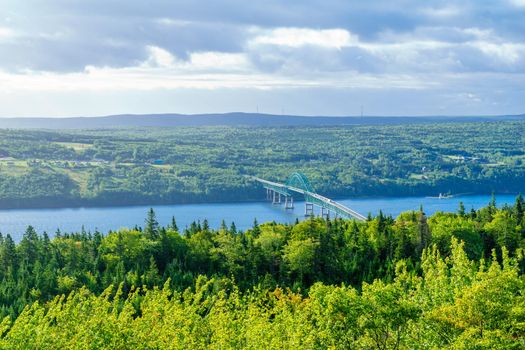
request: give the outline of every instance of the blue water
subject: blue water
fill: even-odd
[[[80,231],[83,225],[88,232],[97,229],[103,233],[125,227],[142,226],[149,206],[134,206],[132,207],[116,207],[94,208],[1,210],[0,211],[0,231],[4,234],[10,233],[14,239],[18,241],[28,225],[32,225],[40,233],[46,231],[51,237],[58,228],[63,232],[73,232]],[[175,216],[180,229],[190,225],[192,221],[208,219],[211,228],[218,228],[224,219],[228,226],[233,220],[238,229],[245,230],[252,226],[255,217],[259,223],[270,221],[289,223],[304,219],[304,202],[296,201],[294,211],[285,211],[282,206],[273,205],[267,202],[237,203],[203,204],[175,205],[153,206],[160,224],[166,225],[171,221],[171,217]],[[345,199],[338,201],[366,216],[369,212],[375,215],[381,210],[386,214],[396,216],[403,211],[418,210],[421,204],[428,215],[438,211],[457,211],[460,200],[464,203],[467,210],[473,208],[477,209],[487,205],[491,198],[491,195],[478,195],[474,196],[465,196],[443,199],[420,197]],[[497,205],[513,204],[515,200],[515,195],[497,195]]]

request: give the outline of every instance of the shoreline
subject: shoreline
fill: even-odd
[[[10,206],[4,206],[0,205],[0,211],[4,212],[22,210],[51,210],[68,209],[123,208],[129,208],[149,206],[176,206],[199,205],[214,205],[244,203],[264,203],[268,201],[264,199],[257,200],[255,199],[238,200],[208,201],[187,201],[177,202],[147,201],[127,204],[121,203],[104,204],[96,203],[91,204],[87,203],[78,203],[78,201],[63,205],[32,205]],[[374,196],[339,196],[329,197],[335,201],[348,200],[367,200],[372,199],[376,200],[380,199],[409,198],[425,197],[425,198],[441,200],[452,199],[460,197],[483,196],[489,196],[493,194],[492,192],[488,193],[479,193],[471,192],[469,193],[463,193],[446,197],[428,196],[423,194],[418,195]],[[495,195],[512,195],[517,196],[518,192],[494,192]],[[302,202],[302,198],[295,201]]]

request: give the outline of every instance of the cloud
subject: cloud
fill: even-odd
[[[16,36],[15,32],[11,29],[6,27],[0,27],[0,41],[14,38]]]
[[[171,53],[164,49],[156,46],[147,46],[147,51],[149,52],[149,56],[147,60],[143,64],[147,66],[160,67],[170,67],[174,65],[175,61],[175,57]]]
[[[509,0],[509,2],[515,6],[520,7],[525,7],[525,0]]]
[[[277,28],[271,30],[265,34],[255,36],[249,43],[251,45],[271,45],[286,46],[296,48],[309,45],[330,48],[340,49],[343,47],[349,46],[358,41],[358,38],[345,29],[322,29],[318,30],[306,28]]]
[[[447,5],[443,7],[426,7],[421,9],[420,12],[424,15],[436,19],[449,19],[460,15],[464,13],[463,9],[461,7],[454,5]]]
[[[509,42],[498,43],[483,41],[474,41],[467,44],[474,47],[482,52],[489,57],[496,59],[497,61],[511,65],[518,62],[523,60],[525,56],[525,44],[517,43],[507,43]]]
[[[197,70],[205,70],[216,71],[220,70],[239,71],[246,70],[251,67],[250,63],[245,55],[241,53],[205,52],[199,52],[191,54],[189,62],[187,66],[192,69]]]
[[[59,94],[61,90],[78,92],[85,91],[165,91],[201,89],[218,93],[222,89],[237,89],[273,91],[324,91],[364,89],[394,94],[417,90],[422,101],[435,101],[440,99],[421,97],[424,90],[431,96],[459,87],[446,99],[450,105],[443,110],[452,111],[455,102],[459,111],[470,93],[480,98],[479,106],[493,101],[486,91],[475,91],[483,75],[488,92],[491,84],[510,95],[525,88],[525,82],[516,79],[525,73],[525,17],[522,10],[523,0],[483,1],[433,1],[401,0],[397,1],[309,0],[290,2],[275,0],[248,2],[240,0],[221,0],[207,2],[155,0],[147,3],[141,2],[92,0],[88,2],[49,0],[45,2],[5,0],[5,19],[0,18],[0,95],[26,91],[34,97],[41,93]],[[517,98],[512,106],[525,107]]]

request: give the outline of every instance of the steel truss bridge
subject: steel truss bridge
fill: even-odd
[[[266,191],[266,198],[274,204],[279,204],[284,203],[286,209],[294,209],[292,193],[298,193],[304,195],[305,205],[305,216],[309,216],[314,215],[314,205],[320,207],[320,215],[329,217],[332,212],[334,217],[351,218],[361,221],[365,221],[366,217],[342,204],[316,193],[314,189],[305,175],[296,171],[288,179],[285,184],[270,181],[256,177],[250,176],[249,178],[262,184]],[[284,196],[284,201],[282,200]]]

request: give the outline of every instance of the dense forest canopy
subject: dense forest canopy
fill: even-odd
[[[519,193],[525,180],[525,122],[521,121],[385,125],[265,127],[215,127],[72,130],[62,131],[0,130],[0,208],[174,203],[252,200],[261,199],[261,191],[243,175],[254,175],[273,180],[285,180],[294,170],[305,173],[319,193],[332,197],[355,196],[376,196],[435,195],[439,193],[489,193],[493,191]]]
[[[484,209],[467,211],[461,205],[456,213],[437,213],[427,218],[423,210],[403,213],[395,219],[381,214],[364,222],[312,218],[293,224],[255,223],[245,233],[225,224],[218,230],[210,229],[206,221],[196,222],[181,233],[175,219],[166,227],[159,226],[153,210],[149,211],[143,227],[102,234],[98,232],[58,233],[52,240],[29,227],[20,243],[15,244],[9,235],[0,235],[0,315],[0,348],[101,348],[116,349],[139,348],[222,348],[279,349],[283,348],[442,349],[522,349],[525,343],[525,221],[523,197],[518,196],[514,205],[498,208],[494,200]]]

